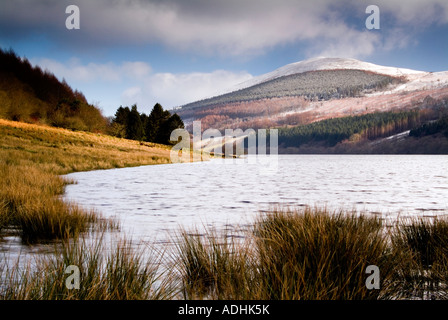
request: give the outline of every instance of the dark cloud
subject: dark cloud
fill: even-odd
[[[342,0],[338,1],[330,0],[301,1],[225,0],[218,1],[204,0],[155,0],[151,1],[127,0],[122,1],[108,0],[45,0],[37,1],[15,0],[2,0],[0,15],[0,37],[18,39],[43,34],[62,47],[87,47],[116,46],[131,44],[144,44],[161,45],[180,50],[203,54],[236,55],[256,55],[276,46],[303,41],[307,43],[307,51],[311,54],[324,53],[346,55],[355,57],[369,55],[381,43],[387,43],[389,49],[394,47],[394,39],[398,39],[393,28],[387,33],[366,33],[362,26],[366,17],[362,9],[366,5],[358,1]],[[408,24],[427,26],[429,21],[440,23],[448,23],[448,3],[444,0],[415,1],[378,0],[377,5],[396,20],[396,30],[402,30]],[[65,28],[65,7],[72,4],[77,5],[81,12],[81,30],[70,31]],[[356,7],[360,15],[351,19],[359,19],[359,24],[349,24],[345,15],[348,7]]]

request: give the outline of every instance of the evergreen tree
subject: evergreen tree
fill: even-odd
[[[129,115],[131,111],[130,111],[129,107],[122,108],[124,107],[120,106],[117,110],[115,114],[115,116],[113,122],[123,125],[126,125],[128,116]]]
[[[180,116],[175,113],[175,114],[170,117],[166,120],[160,125],[156,139],[157,144],[158,143],[165,144],[171,144],[170,137],[173,130],[180,128],[184,128],[184,124]]]
[[[156,142],[158,134],[159,129],[162,123],[168,119],[171,115],[169,111],[164,111],[162,106],[158,103],[156,103],[147,119],[145,128],[145,132],[146,140],[150,142]]]
[[[129,107],[119,107],[116,112],[111,125],[110,131],[113,135],[135,140],[144,140],[164,144],[170,144],[170,136],[172,131],[178,128],[184,128],[184,123],[178,114],[171,115],[170,111],[163,110],[163,107],[157,103],[153,108],[149,116],[143,113],[139,113],[136,105],[133,105],[130,110]]]
[[[143,140],[145,134],[140,114],[137,109],[137,105],[133,105],[129,114],[127,118],[126,127],[126,138],[128,139],[139,140]]]
[[[129,107],[127,107],[123,108],[121,105],[117,110],[113,119],[111,123],[110,130],[110,134],[121,138],[125,138],[126,136],[126,132],[127,120],[129,115],[131,111],[130,111]]]

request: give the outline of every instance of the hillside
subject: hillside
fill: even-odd
[[[87,229],[92,221],[100,220],[100,216],[84,210],[73,204],[64,203],[59,196],[64,192],[64,187],[68,182],[60,176],[71,172],[115,168],[131,166],[170,163],[170,148],[166,146],[146,143],[112,137],[107,135],[84,132],[79,132],[58,128],[0,119],[0,241],[5,232],[20,235],[24,242],[33,242],[63,237],[67,234],[74,235]]]
[[[381,90],[391,84],[397,84],[401,82],[399,78],[392,77],[359,70],[328,70],[324,71],[311,71],[278,77],[243,89],[219,96],[183,106],[182,111],[189,109],[202,108],[217,105],[223,105],[233,103],[265,99],[286,97],[291,96],[302,96],[312,100],[329,100],[335,98],[353,97],[370,90]]]
[[[226,129],[256,129],[279,128],[280,152],[332,152],[393,153],[397,146],[395,139],[387,140],[374,145],[372,141],[415,129],[429,121],[437,121],[446,113],[448,97],[448,72],[427,72],[391,67],[380,66],[352,59],[330,58],[316,58],[291,64],[252,79],[237,86],[234,91],[222,95],[188,104],[177,110],[189,130],[193,121],[201,120],[201,130],[212,128],[222,131]],[[417,138],[400,140],[400,152],[408,153],[418,149],[420,153],[441,153],[434,141],[445,143],[443,134],[437,134],[430,144],[431,148],[415,148]],[[413,114],[412,119],[400,118],[409,113]],[[391,141],[395,142],[393,147],[386,147]],[[405,145],[413,140],[412,147]]]
[[[64,81],[59,81],[50,71],[44,71],[38,67],[33,67],[26,58],[20,58],[13,50],[5,51],[0,49],[0,118],[31,123],[37,123],[77,130],[96,132],[105,132],[107,122],[98,108],[89,104],[83,94],[73,89]]]
[[[300,125],[331,118],[405,109],[409,110],[421,103],[427,96],[438,99],[448,96],[448,72],[440,72],[434,73],[397,68],[380,66],[352,59],[317,58],[288,65],[250,80],[238,86],[238,90],[215,97],[187,104],[176,111],[183,119],[187,127],[195,120],[202,120],[202,129],[213,128],[221,130],[228,128],[268,128]]]
[[[234,90],[242,89],[281,77],[290,75],[303,73],[311,71],[328,70],[361,70],[394,77],[399,77],[415,75],[421,75],[426,74],[425,72],[408,69],[392,67],[382,66],[353,59],[341,58],[336,58],[318,57],[289,64],[266,74],[255,77],[236,86],[235,86]]]
[[[299,126],[279,129],[279,140],[280,152],[285,153],[352,153],[375,154],[448,154],[448,98],[438,101],[432,101],[428,100],[411,110],[380,112],[370,113],[362,115],[342,117],[322,120]]]

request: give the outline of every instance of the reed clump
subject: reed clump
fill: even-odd
[[[181,279],[181,284],[180,288],[181,296],[187,299],[250,299],[256,296],[256,289],[252,286],[257,275],[254,271],[255,262],[253,261],[254,257],[251,247],[248,244],[248,240],[242,242],[241,239],[232,237],[227,234],[221,234],[215,231],[205,231],[204,235],[197,231],[191,232],[186,230],[182,230],[177,243],[177,247],[174,263],[174,267]]]
[[[33,261],[29,261],[24,267],[17,264],[10,268],[4,267],[0,275],[3,282],[0,288],[0,299],[11,300],[133,300],[166,299],[172,298],[175,291],[171,286],[169,271],[161,270],[160,260],[163,255],[154,249],[144,248],[135,249],[131,241],[123,239],[108,247],[104,243],[103,234],[96,237],[87,239],[82,237],[65,239],[55,245],[55,253],[38,257]],[[75,278],[75,271],[79,278]]]
[[[405,299],[447,298],[448,252],[448,223],[445,219],[431,221],[410,219],[398,219],[394,227],[386,226],[384,221],[377,216],[352,212],[332,212],[326,209],[307,208],[294,210],[273,210],[253,223],[253,230],[242,240],[237,241],[225,234],[207,234],[201,237],[195,232],[183,231],[178,248],[178,266],[184,296],[188,299],[232,299],[289,300],[293,299],[316,300]],[[367,268],[371,264],[380,270],[378,288],[367,288]],[[425,235],[429,230],[430,236]]]
[[[254,234],[257,238],[257,251],[259,256],[260,284],[265,290],[266,299],[331,299],[376,299],[379,295],[379,290],[367,290],[366,285],[366,267],[373,264],[380,268],[384,284],[391,278],[395,264],[390,254],[381,219],[373,216],[359,215],[355,213],[333,212],[323,209],[306,209],[301,212],[293,211],[275,211],[264,217],[256,225]]]
[[[234,242],[224,235],[220,237],[216,236],[198,237],[183,231],[178,253],[180,257],[179,265],[185,294],[189,298],[266,299],[374,299],[379,297],[380,292],[366,289],[366,277],[365,270],[368,265],[378,265],[381,269],[384,284],[392,277],[394,262],[390,254],[381,220],[375,217],[359,216],[352,214],[336,213],[318,209],[307,209],[303,211],[285,211],[275,210],[256,221],[252,231],[243,241]]]
[[[448,219],[444,216],[440,217],[428,217],[424,218],[420,217],[401,219],[394,229],[392,240],[393,247],[396,253],[401,252],[403,257],[407,257],[406,263],[402,263],[397,266],[403,279],[403,286],[400,291],[401,297],[406,298],[431,299],[448,299]]]

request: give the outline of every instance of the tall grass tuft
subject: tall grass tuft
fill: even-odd
[[[130,300],[153,299],[170,299],[176,291],[171,285],[169,272],[160,270],[160,260],[163,255],[153,252],[147,252],[143,249],[135,251],[130,241],[126,240],[119,241],[112,249],[105,247],[101,236],[92,240],[87,240],[83,238],[74,239],[65,239],[61,245],[56,246],[56,253],[37,258],[37,260],[23,268],[17,266],[4,270],[0,277],[4,282],[0,288],[0,299],[27,300]],[[79,288],[67,286],[67,282],[72,283],[69,277],[72,273],[71,269],[66,270],[70,265],[79,268],[80,274]]]
[[[391,237],[393,247],[395,252],[400,252],[403,256],[407,257],[406,264],[402,263],[398,265],[400,274],[402,275],[404,285],[401,291],[401,295],[405,298],[436,299],[444,299],[448,298],[448,222],[447,218],[442,216],[434,218],[409,218],[401,219],[395,227]]]
[[[175,265],[181,277],[181,290],[185,298],[190,299],[250,299],[254,297],[255,293],[252,286],[255,274],[253,266],[253,256],[247,241],[246,242],[236,241],[235,238],[226,233],[219,234],[215,231],[206,231],[206,235],[201,235],[196,229],[193,233],[182,229],[177,246],[177,251],[178,255],[175,261]]]
[[[307,209],[300,211],[282,211],[276,210],[260,219],[255,225],[254,233],[257,238],[257,249],[259,257],[260,283],[264,290],[266,299],[332,299],[377,299],[381,293],[387,292],[388,284],[393,276],[394,260],[389,253],[387,242],[381,220],[371,216],[358,215],[354,213],[330,212],[324,209]],[[380,268],[383,290],[367,290],[366,285],[366,267],[373,264]]]
[[[212,235],[200,236],[183,232],[183,236],[178,248],[180,270],[184,292],[187,298],[268,299],[282,300],[297,299],[313,300],[320,299],[373,299],[393,297],[400,281],[395,268],[400,256],[393,255],[382,221],[376,217],[351,213],[333,212],[323,209],[312,209],[288,211],[276,210],[259,218],[254,224],[253,231],[247,235],[246,239],[237,243],[228,241],[226,235],[219,237]],[[370,265],[377,265],[381,271],[381,290],[369,290],[366,286],[366,268]]]
[[[82,232],[86,231],[91,223],[95,222],[97,217],[94,212],[89,212],[82,210],[77,206],[73,204],[67,204],[61,201],[49,198],[45,205],[35,205],[23,208],[19,211],[17,217],[18,221],[18,225],[21,231],[21,238],[24,243],[33,243],[63,238],[68,236],[72,237],[76,237]]]

